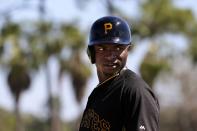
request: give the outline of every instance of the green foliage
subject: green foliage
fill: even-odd
[[[170,68],[168,63],[166,59],[162,58],[159,58],[157,55],[157,51],[159,50],[155,49],[157,50],[152,50],[152,47],[151,49],[150,47],[151,51],[150,49],[149,51],[145,57],[143,62],[142,63],[140,67],[140,72],[143,78],[150,86],[151,87],[153,87],[153,84],[156,78],[160,72],[165,70],[169,70],[169,68]]]
[[[20,94],[21,93],[23,92],[21,91],[27,90],[29,87],[31,82],[30,75],[29,75],[27,70],[25,69],[26,68],[20,65],[13,65],[11,68],[10,73],[9,71],[7,82],[8,80],[8,84],[12,93],[16,99],[18,101]]]
[[[81,53],[82,53],[82,49],[84,49],[85,45],[85,37],[79,30],[75,25],[68,24],[63,24],[59,27],[61,27],[61,32],[62,40],[64,40],[65,44],[65,48],[67,52],[70,52],[70,55],[67,55],[67,57],[60,57],[60,76],[62,76],[64,72],[67,72],[71,76],[73,88],[74,89],[76,98],[78,102],[81,102],[82,98],[83,97],[87,81],[90,76],[91,72],[89,66],[83,61]]]
[[[133,34],[137,36],[142,39],[145,38],[152,38],[149,40],[153,40],[155,39],[162,36],[164,34],[171,33],[181,33],[185,35],[187,37],[189,37],[191,33],[191,29],[194,29],[195,19],[193,15],[191,10],[178,8],[174,5],[173,5],[171,0],[146,0],[144,3],[143,1],[141,7],[142,11],[142,17],[134,23],[135,30],[134,28]],[[156,52],[152,54],[147,54],[147,55],[142,63],[141,68],[140,70],[144,79],[151,85],[152,85],[156,77],[159,73],[161,71],[169,66],[166,60],[162,58],[158,58],[157,54],[158,55],[159,51]],[[195,47],[191,47],[191,51],[193,55],[194,57],[195,55]],[[160,40],[160,44],[164,43]]]
[[[63,35],[63,36],[68,47],[69,47],[74,50],[76,50],[81,49],[85,47],[85,37],[80,31],[79,33],[79,29],[73,25],[67,24],[69,25],[63,24],[61,27],[61,28]]]
[[[189,51],[194,62],[195,63],[197,63],[197,41],[195,40],[194,39],[189,48]]]
[[[192,59],[195,64],[197,63],[197,43],[196,45],[197,41],[197,37],[196,39],[197,33],[197,29],[196,31],[197,25],[197,23],[194,23],[192,27],[191,27],[189,31],[188,29],[189,38],[190,46],[189,44],[189,49],[188,50],[190,55]]]
[[[0,120],[0,129],[3,131],[14,131],[15,127],[15,119],[13,115],[13,114],[10,113],[0,108],[0,117],[1,115]]]
[[[25,131],[47,131],[51,130],[49,128],[49,121],[47,119],[34,117],[34,116],[22,114],[22,118],[24,123]],[[1,131],[14,131],[15,129],[15,123],[16,123],[15,119],[15,115],[12,113],[1,108],[0,109],[0,127]],[[62,131],[71,131],[71,128],[68,123],[66,123],[62,122]]]
[[[76,98],[79,103],[80,103],[83,97],[84,93],[88,78],[90,77],[91,73],[89,66],[84,62],[82,60],[81,56],[81,52],[79,52],[79,48],[77,51],[75,47],[75,50],[73,51],[72,52],[69,58],[70,59],[65,60],[63,59],[59,60],[61,61],[60,65],[61,67],[60,71],[60,75],[64,73],[65,72],[69,73],[71,77],[72,81],[72,83]]]
[[[69,62],[68,66],[69,66],[68,68],[71,75],[72,80],[73,88],[74,89],[76,98],[78,102],[82,102],[81,101],[83,97],[87,81],[90,76],[91,73],[90,70],[87,65],[83,64],[83,63],[80,59],[80,55],[75,55],[73,59]]]
[[[0,58],[3,53],[4,49],[3,42],[2,38],[0,38]]]
[[[45,21],[40,21],[42,22],[38,22],[36,25],[38,33],[39,31],[40,33],[40,35],[45,35],[49,33],[52,29],[53,24],[51,22]]]
[[[43,64],[47,70],[47,65],[48,61],[52,56],[57,58],[61,58],[63,61],[67,62],[72,63],[71,66],[74,67],[78,66],[76,69],[65,66],[67,68],[61,68],[63,73],[66,70],[71,70],[67,72],[72,76],[74,89],[78,91],[76,91],[77,100],[81,101],[86,84],[87,80],[88,80],[90,71],[81,57],[81,55],[76,56],[78,57],[72,57],[77,54],[81,54],[83,48],[85,47],[85,37],[78,28],[74,25],[62,23],[57,24],[57,25],[52,22],[48,21],[43,21],[29,25],[28,27],[22,25],[22,23],[14,23],[10,21],[10,22],[1,28],[0,45],[0,59],[2,64],[4,68],[10,70],[8,76],[7,80],[11,90],[16,99],[17,103],[19,99],[21,92],[29,87],[31,80],[30,76],[30,72],[38,70]],[[72,53],[71,57],[60,56],[66,50],[68,50]],[[3,48],[10,45],[9,51]],[[49,76],[51,75],[47,74],[47,80],[50,80]],[[38,129],[44,129],[49,127],[41,127]],[[31,29],[26,29],[31,26]],[[71,61],[78,61],[76,63]],[[50,88],[47,88],[49,91],[50,93]],[[60,61],[59,64],[63,64]],[[52,106],[48,108],[54,108]],[[51,82],[47,82],[48,84]]]
[[[1,30],[1,37],[4,38],[14,35],[15,37],[15,35],[19,36],[21,32],[21,28],[20,28],[19,24],[11,22],[9,22],[5,24]]]
[[[168,32],[174,33],[181,32],[187,32],[189,27],[190,28],[192,27],[190,26],[194,23],[195,19],[191,10],[187,9],[182,9],[178,8],[173,5],[171,0],[148,0],[142,4],[142,17],[133,25],[137,28],[134,30],[134,34],[138,34],[141,37],[150,37],[157,36],[160,34]]]

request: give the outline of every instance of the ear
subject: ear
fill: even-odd
[[[132,50],[134,46],[132,45],[134,44],[131,44],[127,46],[127,50],[130,51]]]
[[[94,47],[93,46],[89,46],[87,49],[87,54],[92,64],[96,63],[95,62],[95,56]]]

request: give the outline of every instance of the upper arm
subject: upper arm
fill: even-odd
[[[133,83],[133,86],[127,85],[128,87],[125,88],[123,92],[124,93],[122,97],[123,97],[122,101],[123,105],[122,104],[123,110],[123,114],[124,124],[126,131],[132,131],[130,130],[139,131],[158,131],[159,129],[159,105],[157,99],[153,93],[147,86],[146,84],[142,82],[143,83]]]

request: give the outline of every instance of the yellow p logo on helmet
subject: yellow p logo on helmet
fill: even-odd
[[[105,34],[107,34],[107,31],[112,29],[112,24],[110,23],[106,23],[104,24]]]

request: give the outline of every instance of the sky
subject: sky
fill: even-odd
[[[99,0],[91,1],[91,0],[87,3],[87,7],[80,11],[75,5],[74,0],[46,0],[47,14],[47,18],[56,21],[64,21],[73,22],[73,20],[77,20],[80,18],[79,26],[82,30],[86,30],[95,20],[107,14]],[[91,66],[93,74],[88,83],[87,89],[83,100],[82,105],[78,105],[75,100],[71,86],[70,80],[69,76],[65,75],[61,84],[61,94],[55,87],[59,86],[56,79],[58,68],[59,68],[56,60],[52,58],[49,62],[50,69],[52,76],[52,83],[53,91],[54,95],[60,95],[62,103],[61,117],[65,120],[70,121],[76,118],[79,114],[83,110],[85,106],[89,95],[93,89],[98,83],[94,65]],[[46,114],[44,113],[46,109],[45,105],[47,96],[46,91],[46,80],[42,68],[33,78],[32,84],[29,90],[25,91],[22,95],[20,103],[21,111],[25,113],[30,113],[39,116],[45,116]],[[9,91],[4,75],[5,75],[5,71],[0,69],[0,106],[12,111],[13,109],[13,101],[12,96]],[[136,47],[136,49],[129,55],[128,62],[127,66],[132,70],[138,73],[138,67],[148,47],[145,40],[143,43]],[[24,19],[34,20],[38,18],[37,12],[31,10],[37,6],[38,0],[28,0],[33,6],[25,11],[17,10],[12,13],[12,15],[17,22]],[[118,2],[121,0],[113,0],[117,5],[129,15],[136,16],[138,15],[137,0],[123,0],[126,2]],[[195,0],[175,0],[177,5],[182,8],[191,8],[197,15],[197,10]],[[0,12],[7,9],[17,1],[21,2],[21,0],[0,0],[1,3],[0,8]],[[84,51],[84,59],[88,61],[88,58]]]

